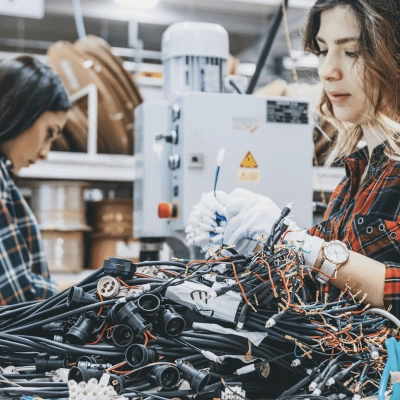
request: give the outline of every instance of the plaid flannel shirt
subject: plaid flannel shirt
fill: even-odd
[[[57,284],[51,280],[38,225],[36,218],[12,179],[11,173],[12,163],[4,154],[0,153],[0,305],[11,304],[21,302],[49,298],[58,292]]]
[[[345,160],[346,175],[333,193],[331,198],[323,221],[311,228],[310,234],[321,237],[326,241],[341,240],[352,250],[385,264],[386,272],[384,291],[384,301],[386,306],[392,305],[392,313],[400,318],[400,174],[400,162],[390,160],[384,153],[385,145],[379,145],[373,151],[366,177],[361,185],[359,183],[367,165],[369,156],[367,146],[354,153]],[[330,285],[331,299],[340,292]]]

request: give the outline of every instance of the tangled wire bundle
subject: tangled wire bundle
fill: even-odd
[[[313,284],[313,271],[304,265],[301,248],[286,242],[274,247],[273,253],[267,249],[248,255],[237,254],[234,249],[222,246],[206,260],[183,260],[134,263],[116,258],[105,261],[103,267],[77,285],[47,300],[0,307],[0,394],[6,396],[36,395],[45,398],[69,398],[68,380],[88,382],[92,378],[100,379],[104,372],[110,374],[110,382],[116,392],[129,398],[152,397],[158,399],[195,397],[202,399],[220,397],[222,392],[230,392],[232,383],[241,386],[245,394],[233,398],[324,399],[356,399],[376,394],[387,359],[386,339],[399,336],[396,318],[383,310],[369,308],[347,284],[334,300]]]

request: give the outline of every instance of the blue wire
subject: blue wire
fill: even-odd
[[[214,183],[214,195],[216,198],[216,190],[218,178],[219,174],[220,166],[217,166],[215,174]]]
[[[385,400],[385,393],[387,388],[388,380],[389,382],[390,368],[389,363],[387,362],[383,371],[379,387],[378,396],[378,400]]]
[[[296,358],[303,358],[300,356],[298,356],[296,352],[297,348],[297,344],[296,343],[294,350],[294,354]]]

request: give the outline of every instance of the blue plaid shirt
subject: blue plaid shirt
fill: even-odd
[[[58,292],[57,284],[50,277],[38,224],[36,218],[13,181],[11,173],[12,163],[4,154],[0,153],[0,305],[3,305],[49,298]]]

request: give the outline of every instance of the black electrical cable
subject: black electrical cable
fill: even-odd
[[[40,327],[48,323],[57,321],[83,312],[93,310],[97,308],[115,303],[119,299],[113,299],[89,305],[67,312],[57,316],[45,319],[46,320],[36,322],[28,325],[24,325],[18,328],[8,329],[1,332],[8,333],[16,333],[22,331],[28,331],[35,328]]]

